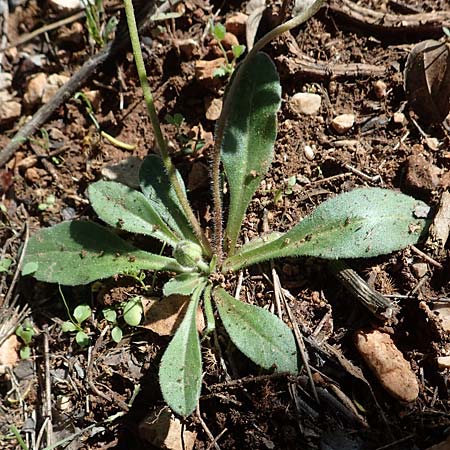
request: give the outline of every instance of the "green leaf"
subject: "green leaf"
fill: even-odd
[[[19,354],[20,354],[20,358],[23,360],[30,358],[31,354],[31,348],[27,345],[25,345],[25,346],[21,348]]]
[[[217,288],[214,292],[214,298],[223,324],[232,341],[241,352],[258,365],[266,369],[274,369],[278,372],[285,372],[296,373],[298,369],[296,343],[292,332],[288,326],[277,317],[268,311],[256,306],[247,304],[231,296],[222,288]]]
[[[38,263],[36,262],[28,262],[23,265],[22,271],[22,275],[24,276],[32,274],[37,271],[38,267]]]
[[[30,239],[24,260],[25,268],[33,263],[33,276],[39,280],[49,282],[59,283],[63,285],[81,285],[117,274],[145,269],[150,270],[166,270],[178,272],[185,271],[174,259],[142,251],[137,249],[121,239],[108,229],[93,222],[83,221],[61,223],[53,227],[41,230]]]
[[[73,332],[78,330],[77,326],[73,323],[70,321],[64,321],[61,326],[61,330],[64,332]]]
[[[115,323],[117,320],[117,312],[112,308],[104,308],[102,312],[105,319],[106,320],[111,323]]]
[[[73,312],[73,316],[78,323],[79,324],[81,324],[91,316],[92,312],[92,311],[89,305],[85,304],[81,304],[76,307]]]
[[[154,237],[172,246],[174,246],[178,240],[174,233],[172,232],[154,209],[151,204],[142,193],[114,181],[100,181],[90,185],[88,191],[91,204],[95,211],[102,220],[113,227],[135,233],[147,235]]]
[[[195,408],[199,400],[201,387],[202,370],[200,344],[196,323],[196,313],[201,292],[203,286],[195,291],[189,304],[184,317],[172,340],[166,350],[162,358],[159,373],[159,379],[163,398],[173,411],[183,416],[189,415]]]
[[[118,343],[122,340],[123,334],[122,329],[117,326],[115,326],[111,331],[111,337],[114,342]]]
[[[228,94],[233,96],[228,100],[231,101],[221,148],[221,155],[230,190],[230,201],[226,234],[230,252],[233,253],[243,218],[250,201],[272,162],[277,123],[276,115],[281,103],[281,89],[278,74],[274,64],[265,53],[259,53],[254,56],[252,61],[236,70],[231,83]]]
[[[143,310],[142,306],[141,297],[135,297],[125,302],[123,309],[123,317],[126,323],[131,326],[138,326],[142,319]]]
[[[232,48],[232,52],[234,57],[237,59],[243,54],[246,48],[245,45],[233,45]]]
[[[422,202],[398,192],[377,188],[360,188],[337,196],[324,202],[310,215],[306,217],[291,230],[277,239],[256,248],[244,245],[238,253],[225,261],[223,270],[237,270],[264,260],[289,256],[312,256],[327,259],[336,259],[372,257],[393,252],[417,243],[429,223],[424,217],[423,211],[429,211],[428,206]]]
[[[80,347],[86,347],[89,343],[89,338],[87,334],[83,331],[78,331],[76,335],[75,336],[75,340]]]
[[[170,280],[164,285],[163,290],[164,296],[169,296],[175,294],[184,295],[188,295],[192,294],[197,286],[206,280],[197,273],[183,273],[185,274],[180,274]]]
[[[224,25],[220,23],[216,23],[218,24],[212,24],[211,29],[211,31],[213,35],[218,41],[222,41],[225,37],[226,33],[226,29]]]
[[[141,190],[154,209],[171,230],[179,237],[196,242],[198,241],[180,203],[173,187],[172,187],[163,163],[160,157],[155,155],[149,155],[144,160],[140,169],[139,175]],[[177,172],[178,179],[184,190],[184,183],[181,175]]]
[[[11,267],[12,260],[7,258],[5,258],[0,260],[0,273],[4,272],[8,272],[10,265]]]
[[[24,325],[19,325],[16,330],[15,333],[17,336],[21,338],[23,342],[27,345],[31,343],[32,339],[35,334],[33,327],[27,323]]]

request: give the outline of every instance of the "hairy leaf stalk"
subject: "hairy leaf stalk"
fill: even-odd
[[[224,243],[223,236],[223,208],[221,190],[221,178],[220,173],[221,151],[227,120],[230,112],[231,100],[234,96],[234,92],[239,83],[239,78],[244,71],[243,67],[251,62],[252,58],[266,45],[272,40],[278,36],[298,26],[306,21],[314,15],[320,9],[325,0],[316,0],[307,10],[290,20],[280,25],[272,30],[260,39],[254,46],[236,70],[235,77],[224,100],[221,114],[216,125],[215,140],[212,158],[212,184],[214,208],[215,251],[218,256],[218,262],[220,266],[223,259],[224,244],[229,256],[233,255],[235,251],[235,242],[228,242]]]
[[[195,234],[201,243],[204,250],[209,256],[213,255],[210,243],[206,237],[194,213],[182,188],[177,178],[175,168],[169,154],[166,142],[163,136],[160,124],[154,103],[153,96],[148,81],[142,54],[140,44],[132,0],[124,0],[125,10],[135,62],[147,109],[162,160],[167,171],[169,179],[173,187],[182,207],[188,218]]]

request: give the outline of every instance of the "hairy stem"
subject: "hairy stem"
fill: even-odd
[[[192,226],[194,232],[208,256],[212,256],[212,251],[210,243],[204,234],[202,229],[177,178],[175,167],[170,157],[166,142],[163,136],[159,120],[154,103],[153,96],[148,81],[142,54],[140,44],[135,18],[132,0],[124,0],[125,10],[135,62],[147,109],[161,157],[167,172],[171,185],[173,186],[180,203]]]
[[[221,159],[221,149],[228,117],[231,105],[231,100],[234,96],[234,92],[239,82],[240,77],[243,72],[242,68],[251,62],[253,56],[272,40],[282,34],[298,26],[318,12],[325,0],[316,0],[308,9],[292,19],[278,26],[269,32],[259,40],[238,67],[232,83],[224,100],[221,114],[216,125],[215,140],[212,158],[212,185],[214,208],[215,250],[218,257],[218,264],[221,265],[223,258],[224,245],[223,232],[223,208],[221,190],[220,161]],[[227,248],[229,255],[234,253],[235,248]],[[227,247],[230,244],[226,243]]]

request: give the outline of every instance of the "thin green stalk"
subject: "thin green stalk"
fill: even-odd
[[[292,19],[280,25],[269,32],[257,42],[238,67],[234,79],[224,100],[221,114],[216,125],[215,140],[212,161],[212,185],[214,208],[215,249],[215,251],[218,256],[218,264],[221,265],[223,257],[224,246],[223,233],[223,209],[221,191],[221,179],[220,172],[221,150],[226,124],[228,118],[231,105],[231,100],[234,96],[234,92],[239,82],[240,77],[244,70],[240,70],[250,62],[253,56],[272,40],[278,36],[300,25],[317,13],[323,4],[325,0],[316,0],[308,9]],[[226,242],[227,248],[230,257],[234,253],[235,249]]]
[[[124,0],[125,10],[135,62],[147,109],[161,157],[168,174],[169,179],[184,210],[192,226],[194,232],[208,256],[212,256],[212,251],[210,243],[204,234],[202,229],[177,178],[175,168],[169,154],[166,142],[163,136],[160,124],[154,103],[152,93],[148,81],[142,54],[140,44],[132,0]]]

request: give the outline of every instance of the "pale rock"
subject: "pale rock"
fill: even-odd
[[[84,9],[83,1],[79,0],[49,0],[49,5],[55,9],[55,10],[68,12],[73,11],[80,9]]]
[[[331,125],[334,130],[339,134],[343,134],[350,130],[353,126],[355,122],[355,116],[352,114],[342,114],[337,116],[332,120]]]
[[[232,14],[228,17],[225,23],[226,30],[231,33],[232,33],[236,36],[240,37],[245,35],[246,30],[246,26],[248,18],[248,15],[240,12]]]
[[[305,145],[304,148],[304,156],[310,161],[314,160],[315,156],[315,153],[313,147],[309,146],[310,145]]]
[[[26,91],[24,95],[24,102],[30,107],[40,104],[45,88],[47,84],[47,75],[44,73],[39,73],[34,76],[31,79],[28,83]]]
[[[213,121],[217,120],[220,116],[222,108],[222,101],[221,99],[213,98],[206,98],[205,101],[205,107],[206,111],[205,115],[207,119]]]
[[[320,109],[321,105],[321,96],[317,94],[311,93],[297,93],[291,98],[290,105],[293,111],[299,114],[314,115],[318,113]]]
[[[225,58],[218,58],[213,60],[200,60],[195,62],[195,79],[204,85],[211,87],[220,83],[220,80],[214,76],[216,70],[224,66],[225,64]]]
[[[160,410],[155,412],[143,420],[139,425],[139,431],[140,437],[148,442],[153,446],[160,449],[171,450],[193,450],[196,439],[196,432],[187,430],[185,425],[177,418],[172,414],[168,407],[165,407]]]
[[[42,94],[42,98],[41,100],[43,104],[48,103],[53,97],[61,86],[62,86],[71,78],[64,75],[53,74],[48,77],[47,83]]]
[[[450,356],[440,356],[442,357],[438,357],[437,360],[438,368],[442,370],[450,368]]]
[[[426,263],[416,263],[412,265],[412,270],[413,272],[419,279],[424,277],[427,273],[428,271],[428,267]]]
[[[395,124],[403,126],[406,125],[407,121],[405,114],[401,112],[395,112],[393,115],[393,119],[392,119]]]
[[[444,303],[434,303],[432,311],[437,320],[440,324],[441,328],[446,332],[450,332],[450,305],[448,305]]]
[[[20,346],[20,344],[15,334],[13,334],[4,341],[0,348],[0,375],[4,374],[8,368],[11,369],[16,365],[19,360],[18,350]]]
[[[14,120],[20,117],[22,111],[22,107],[20,103],[12,98],[12,96],[5,91],[0,91],[0,124],[4,124]]]
[[[6,72],[1,72],[0,75],[0,91],[6,90],[10,88],[12,83],[12,76],[10,73]]]
[[[355,336],[355,343],[357,348],[365,362],[388,393],[399,400],[406,402],[412,402],[416,400],[419,394],[419,384],[410,364],[396,346],[389,334],[376,330],[367,332],[365,331],[358,331]]]
[[[385,98],[387,94],[387,86],[385,82],[381,80],[377,80],[373,83],[373,87],[375,95],[378,99],[380,99]]]
[[[437,151],[439,149],[440,143],[438,139],[433,137],[428,137],[424,139],[424,141],[428,148],[433,151]]]

